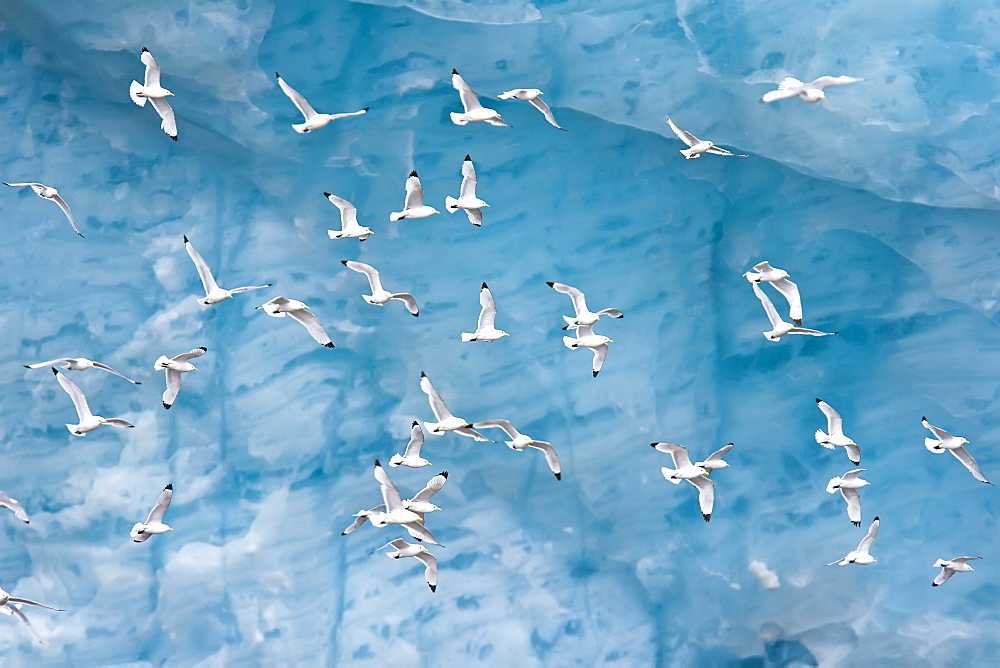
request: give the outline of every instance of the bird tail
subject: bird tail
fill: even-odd
[[[297,133],[304,134],[310,132],[306,128],[306,124],[293,124],[292,127]]]
[[[147,98],[138,94],[143,90],[144,86],[138,82],[133,80],[130,86],[129,93],[132,100],[135,104],[141,107],[146,106]]]
[[[576,343],[577,339],[567,336],[563,336],[563,342],[566,347],[572,349],[576,349]]]
[[[946,565],[946,561],[940,558],[936,560],[936,561],[933,565],[933,567],[943,567]]]
[[[390,215],[390,221],[396,221],[402,218],[402,212],[392,212]]]
[[[389,465],[393,467],[398,467],[403,460],[403,457],[397,453],[392,456],[389,461]]]
[[[466,125],[469,121],[462,118],[462,114],[455,112],[451,112],[450,115],[451,121],[456,125]]]
[[[671,477],[676,473],[676,469],[670,469],[666,467],[661,467],[661,472],[665,479],[674,484],[679,484],[680,479],[675,478]]]
[[[70,432],[71,433],[75,435],[80,435],[75,430],[76,425],[74,425],[66,423],[65,425],[66,427]]]
[[[476,333],[467,333],[463,332],[461,335],[461,339],[463,342],[467,342],[476,340]]]
[[[839,477],[833,477],[829,482],[826,488],[826,492],[831,494],[835,493],[837,489],[836,485],[839,485],[843,480]]]
[[[576,329],[576,323],[575,319],[568,316],[561,316],[567,324],[567,327],[563,329]]]
[[[459,208],[457,204],[458,200],[448,195],[445,202],[446,208],[450,213],[453,213]]]
[[[699,158],[700,154],[695,152],[691,149],[683,149],[678,152],[683,155],[686,159],[692,159]]]
[[[170,360],[165,356],[161,355],[154,363],[154,370],[162,370],[168,367]]]
[[[936,453],[940,453],[944,452],[945,448],[941,445],[941,441],[935,439],[929,438],[925,438],[924,441],[926,448],[932,452]]]
[[[827,442],[830,437],[822,429],[817,429],[815,433],[815,438],[816,442],[825,447],[831,449],[834,447]]]

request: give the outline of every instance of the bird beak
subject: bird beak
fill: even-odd
[[[438,214],[440,214],[440,211],[439,211],[435,209],[433,212],[433,213]]]
[[[108,424],[108,421],[106,420],[100,420],[101,424]]]
[[[195,366],[193,369],[194,370],[198,370]]]
[[[168,94],[171,96],[175,96],[175,94],[171,92],[171,93]]]
[[[970,571],[974,571],[974,569],[970,567]]]
[[[608,342],[610,343],[611,342],[615,342],[612,340],[610,338]]]
[[[510,336],[510,334],[505,332],[503,335],[506,336]]]
[[[234,297],[234,296],[230,294],[231,295],[227,295],[228,298],[233,299]]]
[[[485,207],[487,208],[491,206],[488,204],[484,204],[484,208]]]
[[[171,531],[175,530],[171,527],[167,529],[170,531]]]

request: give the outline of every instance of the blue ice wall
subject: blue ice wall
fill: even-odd
[[[25,190],[2,190],[0,488],[24,502],[32,524],[1,515],[0,587],[67,611],[25,610],[45,644],[34,644],[15,618],[0,618],[0,653],[11,666],[402,665],[533,666],[987,665],[998,652],[997,491],[974,480],[953,457],[927,452],[920,417],[965,437],[987,476],[1000,476],[997,371],[1000,361],[996,148],[999,9],[992,3],[556,2],[42,2],[0,3],[0,179],[54,184],[72,206],[86,239],[76,237],[56,207]],[[367,526],[341,538],[353,512],[381,502],[371,465],[404,447],[411,421],[433,419],[417,381],[425,370],[456,414],[474,420],[500,416],[559,449],[564,479],[555,481],[541,456],[449,435],[427,438],[428,469],[390,471],[405,496],[441,469],[451,474],[427,523],[442,543],[438,591],[428,592],[419,564],[369,554],[399,533]],[[741,274],[763,258],[790,272],[801,289],[807,323],[839,336],[764,341],[765,315]],[[418,169],[430,204],[457,194],[464,154],[476,161],[480,195],[491,205],[479,230],[459,214],[390,223],[409,170]],[[585,289],[592,308],[619,307],[627,316],[597,328],[614,339],[603,372],[592,379],[589,352],[564,349],[559,328],[570,301],[544,286],[556,280]],[[863,528],[853,528],[825,482],[853,467],[845,456],[817,446],[812,433],[825,424],[813,398],[829,400],[864,453]],[[715,515],[703,523],[693,487],[667,484],[658,470],[670,460],[647,445],[662,440],[684,443],[700,458],[732,440],[731,468],[718,472]],[[139,387],[98,371],[69,372],[97,412],[137,425],[72,437],[73,406],[48,372],[20,365],[66,355],[100,360],[143,382]],[[513,87],[541,87],[566,133],[557,131],[525,102],[495,102],[513,129],[450,124],[459,103],[448,76],[454,66],[485,99]],[[154,113],[127,99],[143,45],[157,57],[178,118],[179,142],[166,138]],[[208,308],[194,302],[202,287],[180,241],[186,233],[226,286],[273,282],[275,287]],[[757,102],[774,80],[855,75],[866,81],[832,90],[823,104]],[[302,137],[290,129],[302,119],[274,83],[275,69],[323,111],[372,110]],[[342,267],[343,258],[375,264],[388,287],[414,293],[422,316],[363,302],[364,278]],[[253,307],[279,294],[309,303],[338,347],[322,349],[294,321],[270,319]],[[152,361],[200,345],[209,348],[168,413],[159,406],[163,380]],[[168,481],[176,488],[167,520],[176,530],[137,546],[127,536]],[[459,342],[475,324],[482,281],[490,283],[507,337],[490,345]],[[664,115],[692,132],[752,157],[682,160]],[[376,234],[364,243],[326,238],[338,217],[323,191],[350,199]],[[883,520],[872,567],[824,567],[855,547],[875,514]],[[931,589],[935,558],[983,555],[977,571]],[[781,586],[767,590],[748,568],[757,560],[777,574]]]

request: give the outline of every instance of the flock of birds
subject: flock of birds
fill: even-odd
[[[354,522],[341,533],[347,536],[368,521],[376,528],[400,525],[418,545],[397,537],[381,547],[393,559],[412,557],[424,563],[426,582],[433,592],[437,587],[437,559],[422,543],[441,545],[426,526],[425,516],[440,509],[431,501],[447,482],[447,470],[432,477],[418,493],[405,501],[378,458],[374,461],[374,476],[379,485],[383,504],[356,512]],[[800,293],[787,272],[762,261],[745,274],[772,327],[762,335],[774,343],[791,334],[826,336],[838,334],[804,328]],[[504,443],[515,451],[540,450],[557,481],[563,475],[554,445],[523,434],[507,419],[469,420],[454,416],[425,373],[421,373],[420,386],[436,419],[422,426],[434,436],[450,432],[479,441],[490,441],[480,430],[501,429],[509,439]],[[617,320],[625,317],[616,307],[590,311],[583,291],[569,285],[550,281],[546,285],[570,298],[574,314],[562,317],[573,336],[563,336],[563,343],[569,349],[588,348],[593,352],[592,375],[596,378],[606,360],[610,338],[593,331],[603,315]],[[685,479],[698,490],[698,502],[704,521],[711,520],[716,488],[709,474],[730,465],[722,458],[735,447],[731,442],[702,461],[692,463],[687,447],[674,443],[658,442],[650,445],[672,457],[674,468],[661,467],[663,478],[676,485]],[[134,384],[140,384],[107,365],[81,357],[66,357],[25,365],[28,369],[49,368],[76,408],[78,423],[65,425],[72,434],[80,437],[105,425],[132,429],[127,421],[93,414],[82,390],[55,367],[75,371],[98,368]],[[175,95],[161,85],[161,69],[145,46],[139,56],[146,69],[143,84],[133,80],[128,93],[138,107],[150,103],[161,119],[161,129],[175,142],[178,135],[176,117],[166,98]],[[256,307],[272,317],[290,317],[305,327],[310,336],[323,347],[335,347],[319,319],[304,302],[279,296]],[[477,196],[477,176],[471,157],[466,155],[461,168],[462,180],[458,198],[447,196],[444,208],[451,213],[464,209],[470,223],[481,227],[487,203]],[[451,84],[458,91],[463,111],[449,114],[454,125],[478,122],[510,128],[497,111],[483,106],[478,95],[454,69]],[[183,374],[197,370],[192,362],[208,352],[204,346],[170,357],[163,355],[155,360],[153,369],[165,371],[166,386],[161,403],[169,410],[180,393]],[[185,235],[182,242],[196,269],[206,295],[196,301],[205,306],[219,304],[241,293],[269,288],[271,284],[226,289],[219,286],[210,267]],[[347,269],[366,275],[371,293],[362,296],[369,304],[381,306],[399,300],[414,318],[420,315],[419,303],[411,293],[386,291],[377,268],[362,262],[342,260]],[[761,99],[766,103],[797,96],[808,102],[823,100],[827,87],[862,81],[851,77],[822,77],[808,84],[788,77]],[[278,85],[305,118],[303,123],[291,126],[297,133],[311,133],[338,119],[366,114],[370,109],[334,114],[317,113],[307,100],[275,73]],[[860,447],[844,434],[841,416],[827,403],[817,398],[817,405],[827,419],[827,430],[817,429],[816,442],[827,448],[843,447],[854,466],[860,464]],[[496,327],[497,306],[485,281],[479,294],[481,309],[475,331],[460,333],[463,342],[494,342],[509,334]],[[935,435],[924,443],[934,453],[949,451],[980,481],[989,483],[964,445],[969,442],[929,424],[925,417],[921,423]],[[839,490],[847,504],[847,515],[854,526],[861,526],[861,489],[869,483],[858,476],[867,469],[856,468],[830,480],[825,491],[832,494]],[[145,521],[134,524],[129,536],[138,543],[173,529],[163,521],[174,491],[170,483],[162,491]],[[327,231],[329,238],[366,240],[375,231],[358,223],[357,208],[343,197],[323,193],[340,211],[340,229]],[[403,210],[389,214],[390,221],[425,218],[441,212],[424,203],[424,193],[416,170],[407,176]],[[668,126],[687,147],[679,151],[687,160],[712,155],[744,158],[681,129],[668,117]],[[403,453],[390,456],[389,467],[421,468],[432,464],[421,455],[425,437],[420,422],[412,421],[410,439]],[[877,516],[857,548],[833,564],[867,565],[876,562],[869,552],[878,532],[880,520]],[[548,123],[563,131],[550,108],[541,100],[542,90],[521,88],[502,92],[497,98],[526,100],[541,112]],[[58,204],[77,234],[83,236],[67,203],[55,188],[40,183],[5,183],[8,187],[31,187],[37,195]],[[29,622],[18,606],[27,605],[58,610],[27,599],[15,598],[0,589],[0,609],[19,618],[37,640]],[[972,571],[967,563],[980,557],[960,557],[934,562],[942,570],[932,584],[937,587],[957,572]],[[782,319],[762,286],[770,284],[788,303],[788,322]],[[29,516],[19,502],[0,491],[0,506],[10,508],[18,519],[29,523]]]

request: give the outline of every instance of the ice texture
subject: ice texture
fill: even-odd
[[[997,490],[974,480],[952,456],[927,452],[920,417],[967,439],[986,476],[999,477],[1000,233],[996,191],[1000,9],[972,2],[474,1],[357,2],[10,0],[0,4],[0,179],[53,184],[73,208],[86,239],[77,238],[57,208],[23,188],[0,190],[1,331],[0,488],[24,503],[31,525],[0,513],[0,587],[68,611],[25,610],[45,644],[35,644],[14,617],[0,617],[0,654],[10,666],[534,666],[991,665],[998,652]],[[431,468],[391,470],[399,489],[413,494],[438,470],[451,473],[426,522],[440,541],[438,592],[428,591],[420,564],[370,553],[399,534],[366,526],[342,538],[354,512],[381,503],[371,464],[404,448],[412,421],[433,419],[417,381],[425,371],[456,414],[471,420],[503,418],[559,450],[563,480],[554,480],[541,454],[449,435],[426,437]],[[764,341],[767,319],[741,274],[762,259],[789,271],[801,290],[806,323],[839,336]],[[814,443],[813,431],[826,425],[813,398],[835,405],[864,455],[863,528],[854,529],[824,485],[850,462]],[[481,229],[460,214],[391,223],[409,170],[419,170],[429,205],[457,193],[464,155],[474,159],[486,208]],[[48,372],[20,365],[66,355],[97,359],[144,383],[138,387],[99,371],[69,372],[96,411],[137,425],[72,437],[73,406]],[[546,280],[584,289],[591,308],[617,307],[626,315],[596,327],[615,340],[599,378],[590,377],[590,352],[565,350],[559,328],[571,305]],[[490,102],[514,128],[451,125],[453,67],[486,99],[514,87],[540,87],[566,133],[555,130],[524,101]],[[716,480],[716,512],[706,525],[690,485],[671,486],[658,472],[670,459],[647,444],[676,441],[702,456],[735,441]],[[168,140],[154,112],[127,98],[143,45],[157,57],[178,118],[179,141]],[[793,98],[764,106],[758,98],[786,74],[807,80],[825,74],[864,77],[814,106]],[[341,259],[376,265],[390,287],[415,294],[421,317],[363,302],[363,284]],[[253,308],[278,294],[309,303],[338,347],[323,349],[290,319],[272,319]],[[202,287],[181,242],[186,233],[225,286],[275,284],[209,308],[196,303]],[[156,356],[207,346],[171,411],[160,408],[163,377],[151,369]],[[322,112],[372,109],[305,136],[292,131],[301,118],[273,80],[275,69]],[[176,490],[166,520],[175,530],[136,546],[127,536],[168,481]],[[339,217],[323,191],[350,199],[376,234],[364,243],[326,238]],[[475,323],[483,281],[492,289],[505,338],[489,345],[458,340]],[[752,157],[682,159],[665,115],[696,135]],[[855,547],[875,514],[883,519],[872,566],[825,567]],[[961,554],[984,556],[976,572],[932,589],[933,561]],[[767,590],[747,566],[756,561],[780,577],[781,587]]]

